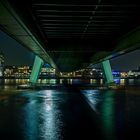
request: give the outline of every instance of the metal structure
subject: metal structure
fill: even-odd
[[[33,52],[41,58],[46,62],[50,64],[53,67],[57,69],[57,68],[51,57],[48,54],[45,49],[43,41],[42,42],[41,37],[37,37],[40,35],[38,33],[38,35],[33,32],[32,31],[25,22],[26,21],[22,20],[22,16],[21,18],[16,11],[6,0],[2,0],[1,2],[0,0],[0,28],[13,38],[15,39],[24,46]]]
[[[110,0],[95,0],[77,1],[73,0],[69,1],[61,0],[27,0],[29,1],[21,0],[1,0],[0,5],[0,10],[3,12],[0,12],[0,27],[14,38],[21,42],[25,46],[31,50],[42,59],[61,71],[74,71],[81,68],[89,66],[91,63],[95,63],[110,59],[113,57],[117,56],[137,48],[139,48],[140,39],[139,38],[140,32],[139,28],[140,22],[140,6],[139,2],[135,0],[131,1],[125,0],[118,0],[114,1]]]

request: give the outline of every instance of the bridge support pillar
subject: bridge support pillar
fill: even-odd
[[[29,82],[33,84],[37,83],[38,78],[40,73],[40,70],[43,64],[43,61],[40,57],[36,56],[34,62],[32,70],[30,77],[30,78]]]
[[[114,84],[114,79],[112,73],[110,62],[109,60],[106,60],[102,62],[102,67],[105,80],[105,83],[108,84]]]

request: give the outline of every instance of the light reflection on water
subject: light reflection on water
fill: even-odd
[[[68,84],[70,85],[77,84],[81,83],[80,84],[90,85],[97,86],[103,85],[105,83],[104,80],[105,79],[39,79],[38,82],[40,84],[47,84],[52,85],[61,84],[59,85],[64,84]],[[29,83],[29,79],[3,79],[5,80],[0,79],[0,85],[12,85],[25,84]],[[113,80],[115,81],[114,82],[119,85],[140,85],[140,79],[123,79],[117,78]]]
[[[140,106],[140,95],[127,94],[123,91],[105,90],[82,90],[82,92],[87,102],[83,102],[83,98],[80,97],[81,93],[76,90],[66,90],[51,90],[29,91],[21,91],[19,95],[19,93],[12,96],[4,94],[0,94],[0,139],[5,140],[13,139],[16,140],[76,140],[83,139],[85,135],[87,140],[93,139],[104,140],[126,140],[132,135],[137,135],[139,140],[140,120],[139,122],[140,114],[139,110]],[[89,112],[89,107],[86,103],[88,102],[92,109],[92,116]],[[103,138],[99,138],[100,134],[102,134]],[[90,119],[91,116],[95,119]],[[8,137],[7,139],[4,137]]]
[[[115,129],[115,110],[114,103],[115,105],[114,96],[114,92],[108,90],[102,93],[100,90],[83,90],[82,92],[86,98],[87,100],[87,101],[94,111],[98,114],[101,121],[100,120],[102,130],[106,139],[114,140],[116,138]]]
[[[88,100],[87,101],[95,112],[98,113],[99,113],[96,105],[98,104],[100,100],[98,94],[99,94],[99,90],[83,90],[84,95],[85,95]]]
[[[120,85],[125,85],[126,81],[125,79],[120,79]]]
[[[40,79],[39,78],[38,83],[45,84],[56,84],[57,82],[57,80],[55,79]]]
[[[55,91],[51,90],[45,90],[43,91],[38,92],[40,93],[35,93],[36,95],[33,94],[33,95],[30,94],[28,101],[28,103],[23,107],[21,111],[23,116],[21,116],[21,121],[22,125],[20,124],[23,134],[23,135],[25,138],[25,140],[39,140],[37,139],[46,140],[61,140],[62,138],[61,132],[62,130],[63,125],[62,120],[62,114],[60,110],[58,109],[59,105],[59,98],[57,98],[57,96],[52,95],[55,94]]]
[[[3,95],[0,96],[2,99],[0,102],[0,139],[9,140],[9,139],[20,140],[73,140],[82,139],[85,135],[87,139],[91,138],[93,130],[95,132],[94,137],[100,133],[97,128],[98,125],[92,120],[86,108],[87,106],[83,102],[80,96],[81,94],[76,91],[72,90],[68,91],[69,90],[42,90],[38,91],[29,90],[23,91],[13,96],[8,96],[3,98]]]
[[[140,119],[140,109],[139,111],[140,105],[140,94],[135,94],[135,89],[134,89],[131,94],[125,93],[125,91],[104,90],[82,90],[82,92],[90,106],[91,106],[94,112],[96,112],[100,119],[100,124],[103,134],[107,140],[119,140],[130,139],[135,137],[139,137],[140,138],[139,134],[140,124],[139,117]]]
[[[101,120],[103,130],[107,139],[115,140],[114,139],[116,138],[115,125],[115,107],[114,92],[112,91],[106,91],[106,93],[104,93],[103,103],[101,109],[102,107],[101,112],[101,116],[102,120],[101,118],[102,122]],[[111,97],[108,97],[109,96]]]
[[[135,84],[134,83],[134,79],[129,79],[130,86],[131,85]]]

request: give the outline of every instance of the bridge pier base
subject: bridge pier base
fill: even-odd
[[[36,56],[34,62],[32,70],[30,77],[29,83],[30,82],[32,84],[38,83],[37,82],[40,72],[40,70],[44,62],[43,61],[40,57]]]
[[[102,62],[102,67],[105,80],[105,82],[107,85],[114,84],[114,79],[112,73],[111,64],[110,66],[110,61],[108,60],[106,60]]]

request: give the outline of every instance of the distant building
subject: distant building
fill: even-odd
[[[15,74],[17,70],[17,67],[15,66],[5,66],[4,69],[4,77],[15,77]]]
[[[32,67],[30,66],[5,66],[4,69],[4,77],[6,78],[10,77],[19,78],[29,78],[32,70]],[[53,68],[49,68],[43,67],[41,68],[40,77],[44,78],[43,77],[45,78],[48,77],[54,77],[55,75],[55,69]]]
[[[98,69],[87,68],[86,70],[85,68],[82,74],[83,77],[96,78],[101,78],[101,71]]]
[[[56,72],[54,68],[50,68],[43,66],[41,69],[40,76],[43,77],[55,77],[56,73]]]
[[[28,78],[29,77],[31,72],[31,68],[28,66],[5,66],[4,69],[4,77],[8,77],[23,78]]]
[[[137,77],[135,78],[140,77],[140,67],[136,68],[138,69],[130,70],[128,73],[128,77]]]
[[[128,77],[140,77],[140,69],[136,69],[138,70],[132,70],[128,72]]]
[[[112,73],[112,74],[114,78],[119,77],[120,77],[120,71],[113,70]]]
[[[15,74],[15,77],[18,78],[29,78],[29,77],[31,73],[31,67],[29,66],[19,66],[18,65],[17,70]]]
[[[123,78],[127,78],[128,76],[128,72],[120,72],[120,77]]]
[[[4,61],[4,57],[3,53],[0,53],[0,77],[3,77],[3,69]]]

